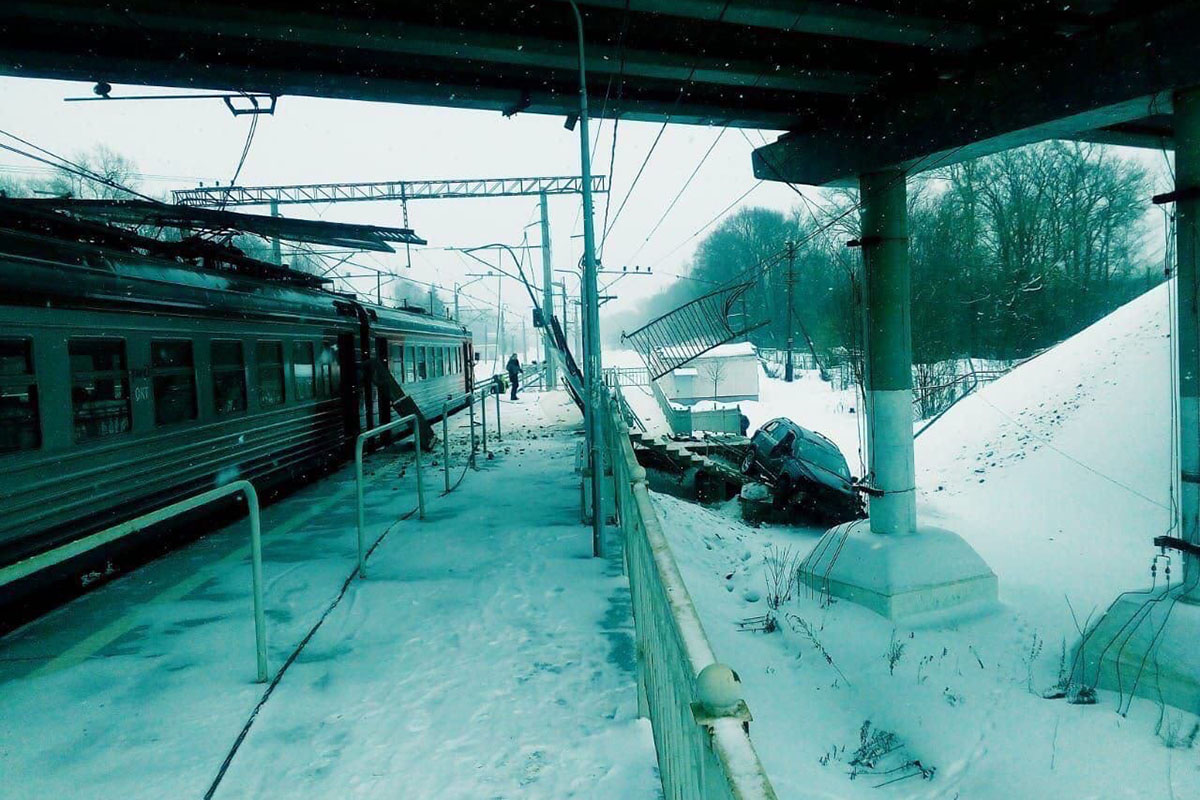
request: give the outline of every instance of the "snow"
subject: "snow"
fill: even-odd
[[[749,342],[735,342],[716,346],[704,352],[697,360],[704,359],[740,357],[755,357],[757,352],[753,344]],[[661,347],[657,348],[664,358],[672,358],[685,357],[694,351],[688,347]]]
[[[1137,698],[1126,718],[1115,713],[1117,694],[1102,691],[1097,706],[1075,706],[1039,697],[1058,677],[1061,648],[1070,649],[1076,634],[1071,607],[1080,621],[1100,612],[1122,591],[1148,587],[1152,537],[1166,531],[1170,519],[1171,401],[1168,288],[1161,286],[960,403],[917,440],[919,520],[960,533],[998,574],[1002,609],[990,613],[928,620],[918,627],[899,627],[850,602],[825,603],[805,591],[783,603],[774,634],[739,630],[738,623],[768,612],[767,556],[795,562],[815,545],[821,530],[780,527],[749,528],[740,521],[736,500],[712,509],[656,494],[655,507],[718,658],[739,671],[754,720],[750,734],[780,797],[959,797],[986,800],[1017,797],[1200,798],[1200,760],[1194,750],[1169,749],[1155,734],[1160,712],[1156,703]],[[857,414],[850,414],[854,395],[836,394],[809,373],[792,385],[764,378],[762,402],[741,404],[755,426],[780,414],[829,436],[851,457],[857,449]],[[877,772],[917,762],[937,770],[926,780],[913,766],[883,775],[848,775],[864,732],[894,731],[900,746],[879,760]],[[1164,717],[1188,730],[1196,717],[1168,708]]]
[[[628,588],[618,559],[592,559],[590,530],[578,523],[578,477],[569,470],[580,420],[564,393],[527,394],[503,405],[504,438],[454,492],[442,497],[439,465],[426,466],[428,520],[399,519],[415,506],[415,478],[406,456],[380,455],[368,461],[367,525],[372,539],[391,528],[370,559],[368,580],[353,580],[262,707],[215,797],[539,798],[656,797],[660,794],[649,722],[637,719],[633,640]],[[265,689],[254,681],[245,522],[230,526],[63,607],[0,642],[0,793],[5,798],[202,797]],[[273,674],[330,606],[355,564],[353,469],[340,472],[264,510],[264,552],[270,664]],[[456,418],[451,434],[455,478],[462,463],[466,419]]]

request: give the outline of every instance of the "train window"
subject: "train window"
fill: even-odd
[[[411,382],[415,380],[416,361],[415,350],[414,346],[406,346],[406,357],[404,361],[404,381]]]
[[[260,406],[264,408],[281,405],[285,401],[283,356],[282,343],[275,341],[258,341],[256,350],[258,363],[257,370],[257,379]]]
[[[246,410],[246,381],[243,348],[241,341],[219,340],[212,342],[211,352],[214,398],[214,410],[218,415],[242,412]]]
[[[340,389],[340,365],[338,359],[337,341],[327,340],[322,343],[321,353],[318,365],[318,392],[321,397],[331,397],[336,395]]]
[[[128,432],[131,428],[131,413],[128,370],[124,340],[95,338],[69,339],[68,348],[72,377],[72,396],[75,439],[79,441]]]
[[[197,414],[196,386],[192,342],[184,340],[154,340],[151,344],[151,369],[156,425],[167,425],[195,419]]]
[[[37,390],[32,361],[32,342],[28,339],[0,339],[0,453],[39,448],[41,442],[38,412]]]
[[[389,368],[392,375],[397,381],[402,383],[404,380],[404,369],[403,346],[393,342],[389,347]]]
[[[296,389],[296,399],[301,401],[313,399],[315,392],[315,370],[314,345],[310,342],[294,342],[292,347],[293,359],[293,367]]]
[[[429,369],[431,377],[440,377],[443,375],[442,352],[442,347],[432,347],[430,350],[430,367]]]
[[[424,379],[428,377],[427,358],[427,348],[423,346],[417,348],[417,379]]]

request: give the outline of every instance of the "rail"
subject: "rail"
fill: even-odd
[[[651,720],[664,793],[670,800],[700,798],[707,800],[775,800],[776,796],[748,735],[748,713],[709,710],[701,716],[696,712],[703,707],[698,678],[701,672],[717,662],[662,530],[647,489],[645,471],[637,462],[624,421],[612,396],[605,392],[604,423],[605,445],[613,455],[614,500],[625,544],[624,554],[634,611],[639,711]]]
[[[357,436],[355,446],[356,508],[358,559],[359,578],[366,578],[366,560],[363,477],[363,455],[364,445],[367,440],[408,424],[412,424],[415,446],[415,464],[418,500],[418,517],[424,519],[425,511],[422,470],[422,444],[417,415],[412,414],[361,433]]]
[[[228,496],[243,493],[246,497],[250,522],[254,618],[257,667],[257,681],[262,683],[268,680],[268,670],[263,602],[263,581],[260,508],[257,492],[248,480],[237,480],[145,514],[128,521],[10,565],[0,570],[0,587],[12,583],[149,527]]]

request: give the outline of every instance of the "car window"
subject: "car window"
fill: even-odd
[[[840,453],[822,446],[808,439],[798,439],[795,444],[793,451],[796,457],[823,469],[834,473],[848,480],[852,478],[845,460]]]

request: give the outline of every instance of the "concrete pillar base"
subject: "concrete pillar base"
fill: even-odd
[[[1072,653],[1071,691],[1094,687],[1117,692],[1127,698],[1132,694],[1156,702],[1160,701],[1191,713],[1200,713],[1200,660],[1194,651],[1200,638],[1200,607],[1191,602],[1177,601],[1182,589],[1176,588],[1165,594],[1161,588],[1153,593],[1134,593],[1122,598],[1091,628]]]
[[[998,604],[998,579],[980,556],[958,534],[936,527],[919,527],[914,533],[881,535],[870,532],[869,520],[858,520],[829,530],[802,564],[799,573],[800,582],[814,590],[861,605],[891,620],[897,621],[935,612],[989,611]]]

